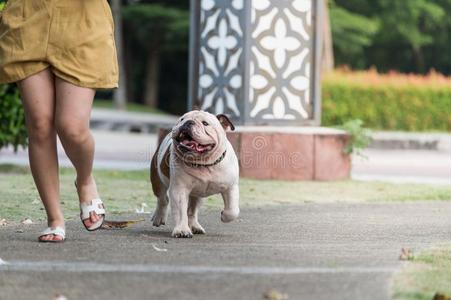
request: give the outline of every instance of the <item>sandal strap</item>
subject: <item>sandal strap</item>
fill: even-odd
[[[65,229],[61,227],[58,226],[54,228],[49,227],[45,229],[45,230],[41,232],[40,237],[47,235],[53,234],[54,235],[60,236],[64,241],[65,237]]]
[[[94,212],[98,215],[105,215],[106,212],[102,201],[100,198],[96,198],[88,202],[86,202],[80,203],[81,215],[82,220],[88,219],[90,216],[90,212]]]

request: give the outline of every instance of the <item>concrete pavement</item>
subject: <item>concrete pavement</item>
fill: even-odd
[[[67,240],[64,244],[54,245],[37,243],[36,238],[43,225],[25,225],[0,227],[0,257],[11,264],[0,266],[0,299],[52,299],[53,295],[60,293],[72,299],[262,299],[265,291],[275,289],[293,299],[389,299],[390,278],[403,265],[398,259],[401,247],[411,247],[416,252],[425,247],[451,239],[451,204],[443,202],[426,203],[366,204],[311,204],[244,209],[238,222],[223,225],[219,220],[219,211],[202,211],[200,219],[207,231],[206,235],[196,236],[192,239],[174,239],[170,237],[170,227],[155,228],[147,221],[126,229],[104,230],[92,233],[86,232],[77,220],[67,223]],[[120,219],[141,217],[133,215],[116,217]]]

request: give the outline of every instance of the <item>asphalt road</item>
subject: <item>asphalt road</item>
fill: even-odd
[[[69,299],[209,299],[263,299],[263,294],[272,288],[292,299],[389,299],[390,278],[403,265],[398,259],[401,247],[410,247],[415,251],[451,239],[451,204],[442,202],[425,203],[377,204],[305,204],[297,206],[276,206],[264,208],[244,209],[238,222],[223,225],[219,219],[219,211],[202,211],[200,219],[208,234],[188,239],[174,239],[170,237],[170,227],[154,228],[146,221],[124,229],[106,230],[90,233],[84,230],[78,221],[68,222],[67,242],[58,245],[37,243],[36,238],[43,224],[0,227],[0,257],[10,264],[0,266],[0,299],[51,299],[56,294],[63,294]],[[120,219],[134,219],[142,216],[117,216]]]

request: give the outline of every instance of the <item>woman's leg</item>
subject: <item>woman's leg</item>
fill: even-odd
[[[96,185],[92,173],[94,154],[94,140],[89,128],[89,122],[95,90],[76,86],[57,77],[56,76],[55,81],[56,100],[55,119],[56,130],[67,155],[76,169],[77,175],[76,182],[80,202],[88,202],[98,197]],[[85,225],[89,227],[102,218],[93,212],[90,218],[84,221]]]
[[[54,77],[50,70],[46,69],[23,80],[18,83],[25,112],[29,139],[29,154],[30,166],[35,183],[46,210],[48,221],[48,226],[53,227],[57,226],[64,227],[64,219],[61,210],[59,198],[59,189],[58,164],[56,142],[56,133],[54,125],[55,97],[55,85]],[[41,240],[61,240],[61,237],[54,235],[41,236]]]

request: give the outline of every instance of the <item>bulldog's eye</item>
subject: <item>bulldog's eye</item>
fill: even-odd
[[[208,122],[204,121],[202,121],[202,123],[204,126],[208,126],[210,124]]]

